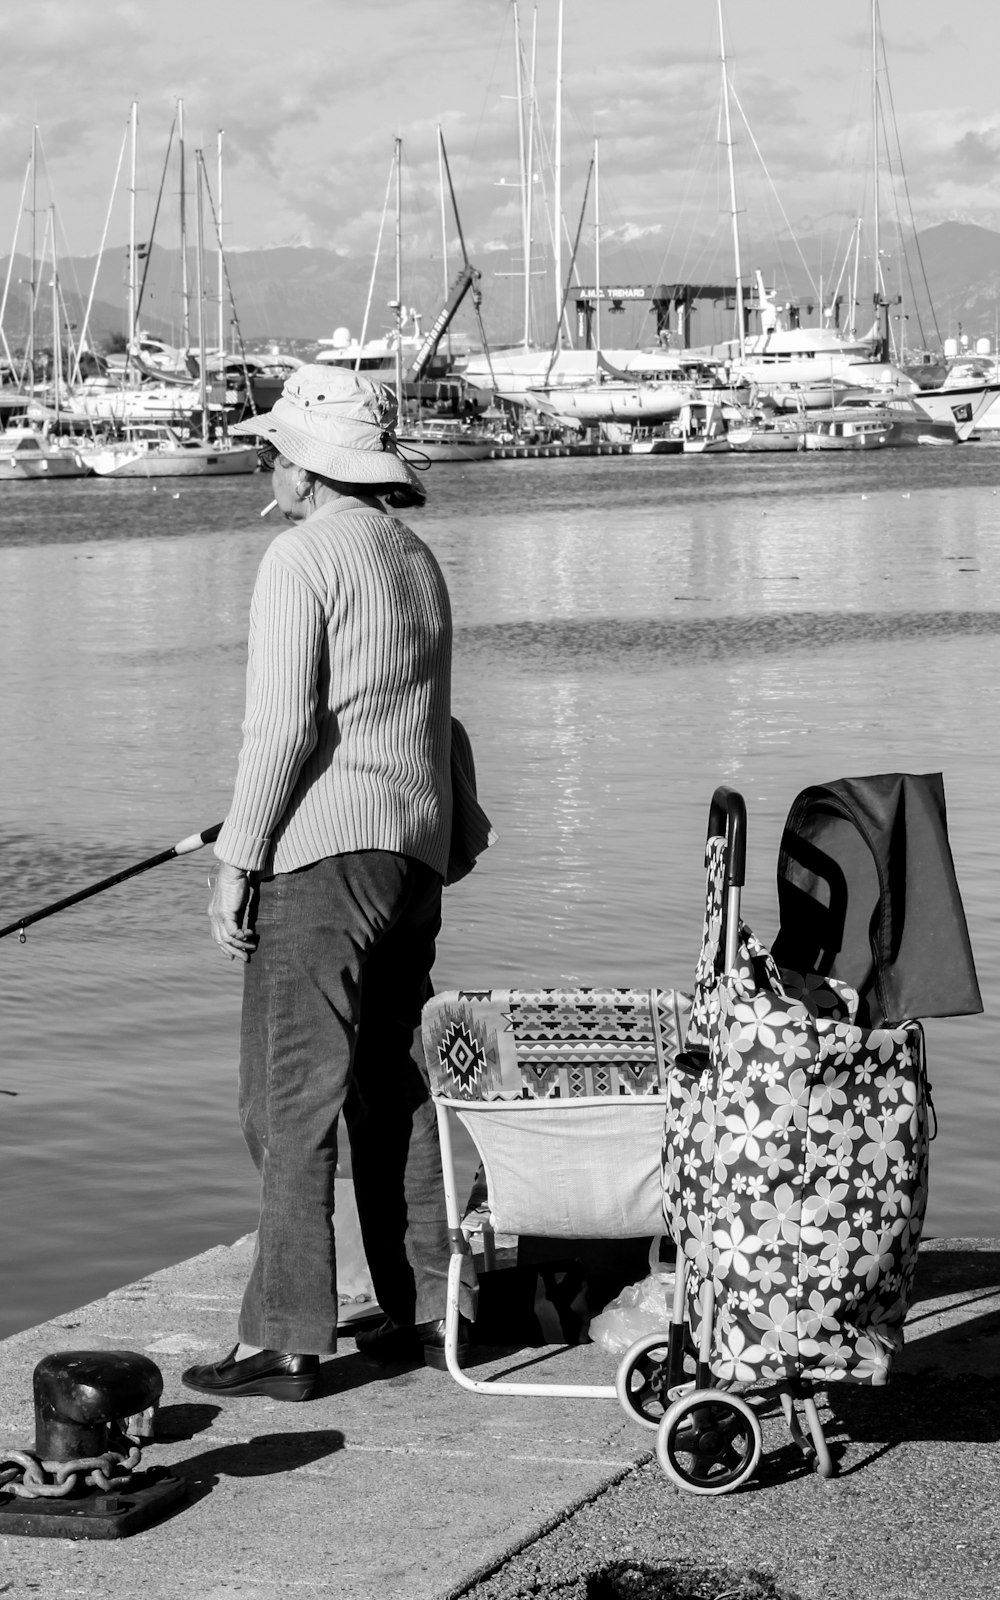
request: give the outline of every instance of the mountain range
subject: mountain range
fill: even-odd
[[[227,251],[225,288],[227,337],[232,339],[233,307],[247,348],[273,344],[305,354],[341,327],[358,336],[370,294],[369,338],[392,327],[395,268],[386,259],[373,274],[371,261],[305,245]],[[906,344],[936,350],[946,337],[995,338],[1000,310],[1000,233],[974,224],[946,221],[917,233],[903,254],[893,240],[882,253],[890,298],[902,294],[902,303],[891,307],[893,317],[906,317]],[[803,324],[815,322],[818,287],[826,300],[839,277],[844,297],[853,267],[841,241],[820,235],[746,250],[743,278],[752,283],[757,269],[782,303],[789,299],[801,303]],[[601,240],[601,281],[606,286],[688,282],[732,284],[733,270],[724,251],[665,251],[654,229],[637,239]],[[68,259],[59,263],[60,294],[68,322],[79,331],[91,295],[90,344],[98,349],[123,333],[127,306],[126,249],[117,246],[97,258]],[[482,317],[490,344],[499,345],[522,338],[523,264],[518,253],[491,247],[471,254],[481,273]],[[175,344],[183,341],[181,252],[153,245],[139,264],[146,275],[139,316],[140,327]],[[404,302],[421,310],[426,328],[445,300],[442,261],[414,257],[404,263]],[[24,345],[32,268],[24,255],[0,264],[9,286],[3,332],[12,349]],[[605,311],[601,341],[610,347],[656,341],[649,305],[638,302],[613,322]],[[707,344],[731,335],[732,311],[705,305],[694,317],[691,342]],[[51,344],[52,267],[36,265],[36,343]],[[554,334],[557,299],[542,277],[534,291],[534,337],[546,343]],[[218,343],[218,256],[210,254],[205,265],[206,345]],[[481,334],[467,299],[452,328],[459,343],[478,347]],[[190,342],[198,343],[197,293],[192,252],[188,273]],[[580,260],[579,281],[593,283],[593,263]],[[858,296],[871,307],[872,285]],[[859,284],[866,274],[863,256],[858,267]]]

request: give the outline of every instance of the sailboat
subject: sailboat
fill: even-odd
[[[22,413],[12,418],[0,436],[0,481],[47,481],[88,476],[89,470],[74,439],[63,437],[59,431],[63,376],[62,372],[61,309],[56,251],[55,207],[50,205],[40,260],[37,256],[35,240],[38,130],[35,126],[32,133],[31,150],[17,226],[30,184],[31,198],[31,234],[27,349],[18,387],[24,402]],[[35,271],[44,272],[47,252],[51,252],[52,325],[52,360],[51,385],[43,392],[38,389],[36,375],[38,294],[39,284]],[[17,246],[17,229],[11,249],[11,266]],[[6,287],[0,321],[6,301]]]
[[[204,272],[204,194],[211,198],[201,149],[196,154],[197,186],[197,253],[198,365],[196,414],[200,419],[200,437],[193,438],[182,433],[178,427],[166,421],[128,419],[121,436],[81,450],[90,470],[100,477],[126,478],[226,476],[251,473],[257,469],[256,447],[209,437],[209,397],[206,369],[206,318]],[[134,279],[130,281],[130,318],[136,317]],[[131,332],[131,344],[138,343],[134,323]],[[181,139],[182,189],[183,194],[183,143]],[[130,250],[130,262],[134,273],[134,252]],[[182,257],[187,253],[182,240]]]
[[[558,5],[555,86],[554,148],[548,167],[553,180],[552,275],[555,291],[556,338],[545,347],[532,343],[532,280],[536,255],[533,238],[533,186],[536,155],[542,153],[535,80],[535,49],[532,41],[528,83],[525,91],[517,2],[513,6],[522,204],[520,220],[524,269],[523,338],[519,344],[484,350],[471,354],[461,368],[463,379],[471,386],[555,423],[583,428],[607,420],[649,426],[676,415],[683,403],[695,395],[690,367],[665,347],[604,347],[599,337],[594,348],[572,349],[564,338],[567,298],[562,259],[563,230],[562,157],[563,0]],[[595,227],[595,258],[599,251],[599,225]]]

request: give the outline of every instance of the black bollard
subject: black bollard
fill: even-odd
[[[23,1472],[23,1478],[4,1471],[0,1484],[0,1543],[6,1535],[79,1539],[111,1539],[127,1536],[161,1517],[187,1497],[187,1482],[158,1467],[140,1470],[137,1441],[152,1442],[154,1411],[163,1389],[162,1373],[152,1360],[131,1350],[59,1351],[42,1358],[33,1374],[36,1431],[34,1452],[11,1451],[5,1458],[0,1446],[0,1472],[5,1462]]]
[[[152,1408],[162,1394],[163,1380],[160,1370],[151,1359],[132,1351],[60,1351],[44,1357],[35,1368],[33,1378],[36,1429],[35,1452],[44,1461],[64,1462],[101,1455],[109,1450],[126,1450],[123,1423]]]

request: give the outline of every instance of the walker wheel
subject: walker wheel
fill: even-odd
[[[651,1430],[658,1428],[670,1405],[668,1386],[668,1340],[665,1332],[645,1335],[628,1348],[620,1361],[616,1375],[616,1392],[623,1409],[630,1419]]]
[[[750,1478],[758,1464],[762,1449],[762,1435],[758,1420],[752,1408],[736,1395],[701,1388],[681,1398],[671,1405],[659,1424],[656,1451],[663,1472],[680,1488],[702,1495],[721,1495],[737,1487]]]

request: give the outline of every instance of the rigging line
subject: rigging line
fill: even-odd
[[[17,246],[17,239],[20,227],[31,169],[30,158],[27,164],[17,215],[18,219],[9,259],[2,298],[0,302],[0,335],[7,360],[13,373],[14,361],[4,331],[4,323]]]
[[[568,299],[571,281],[574,273],[576,257],[585,217],[590,184],[594,169],[594,161],[592,157],[588,169],[578,225],[574,242],[570,267],[563,292],[553,347],[550,356],[545,378],[547,384],[558,353],[562,325]]]
[[[160,184],[149,233],[141,281],[135,307],[135,327],[134,332],[137,337],[141,309],[151,261],[152,250],[166,179],[176,124],[176,113],[171,124]]]
[[[222,233],[212,194],[203,152],[199,149],[196,153],[196,159],[200,164],[212,224],[216,234],[232,318],[232,324],[235,328],[245,387],[245,392],[250,404],[251,416],[257,416],[258,412],[248,369],[244,339],[225,253],[222,246]],[[220,350],[222,387],[225,391],[225,373],[226,369],[225,348]],[[223,416],[225,416],[225,405],[223,405]]]
[[[365,343],[379,260],[385,223],[391,197],[397,159],[395,148],[390,166],[381,218],[377,237],[374,257],[362,325],[359,340],[359,350],[355,362],[355,371],[359,370],[361,346]]]
[[[539,156],[539,166],[545,174],[551,169],[553,162],[552,148],[545,128],[539,115],[535,131]],[[555,255],[556,237],[553,222],[553,212],[547,182],[543,179],[541,190],[541,197],[547,241],[552,247],[553,259]]]
[[[921,273],[922,281],[934,327],[936,339],[941,343],[941,334],[937,319],[936,309],[931,295],[921,248],[914,221],[909,187],[898,134],[898,129],[891,83],[885,58],[884,38],[882,44],[884,72],[890,112],[899,160],[899,168],[906,200],[908,216]]]
[[[64,258],[68,259],[74,267],[71,274],[75,292],[80,299],[82,298],[76,274],[74,258],[69,246],[69,242],[61,219],[54,186],[48,165],[40,129],[36,137],[45,181],[54,215],[53,230],[53,245],[56,246],[56,230],[57,224],[64,248]]]
[[[674,219],[670,235],[661,254],[657,276],[657,281],[662,283],[666,270],[668,252],[674,247],[679,225],[679,219],[693,188],[695,171],[701,167],[706,150],[712,141],[710,125],[706,125],[703,130],[698,152],[694,161],[687,168],[680,204],[675,210]],[[681,258],[680,271],[683,275],[690,259],[691,243],[691,228],[686,228],[687,239]],[[716,110],[716,124],[718,124],[718,111]]]
[[[554,260],[557,253],[557,231],[565,234],[566,243],[570,242],[569,229],[564,217],[554,216],[554,204],[550,204],[550,200],[546,185],[542,185],[542,198],[548,238],[552,248]],[[536,129],[541,167],[551,170],[554,166],[554,150],[540,119]],[[564,298],[562,316],[560,322],[560,331],[565,318],[566,302]],[[574,269],[570,268],[570,278]],[[566,333],[570,331],[567,323]]]
[[[71,381],[75,384],[81,381],[81,358],[89,332],[90,317],[96,292],[99,271],[105,247],[122,167],[129,137],[129,125],[127,121],[125,129],[98,251],[91,286],[78,342],[76,363]]]
[[[812,274],[784,208],[777,190],[737,94],[730,81],[729,90],[739,112],[748,135],[778,206],[782,219],[792,238],[797,253],[808,278],[813,293],[818,299],[819,291],[813,279]]]
[[[893,212],[899,249],[902,257],[902,267],[911,298],[908,303],[912,305],[916,318],[922,346],[926,346],[923,324],[917,299],[909,257],[903,244],[902,217],[895,186],[893,181]],[[896,174],[891,154],[887,146],[886,155],[886,164],[890,179],[895,180]],[[902,327],[900,333],[900,362],[902,351]],[[897,154],[901,160],[901,154],[897,148]]]

